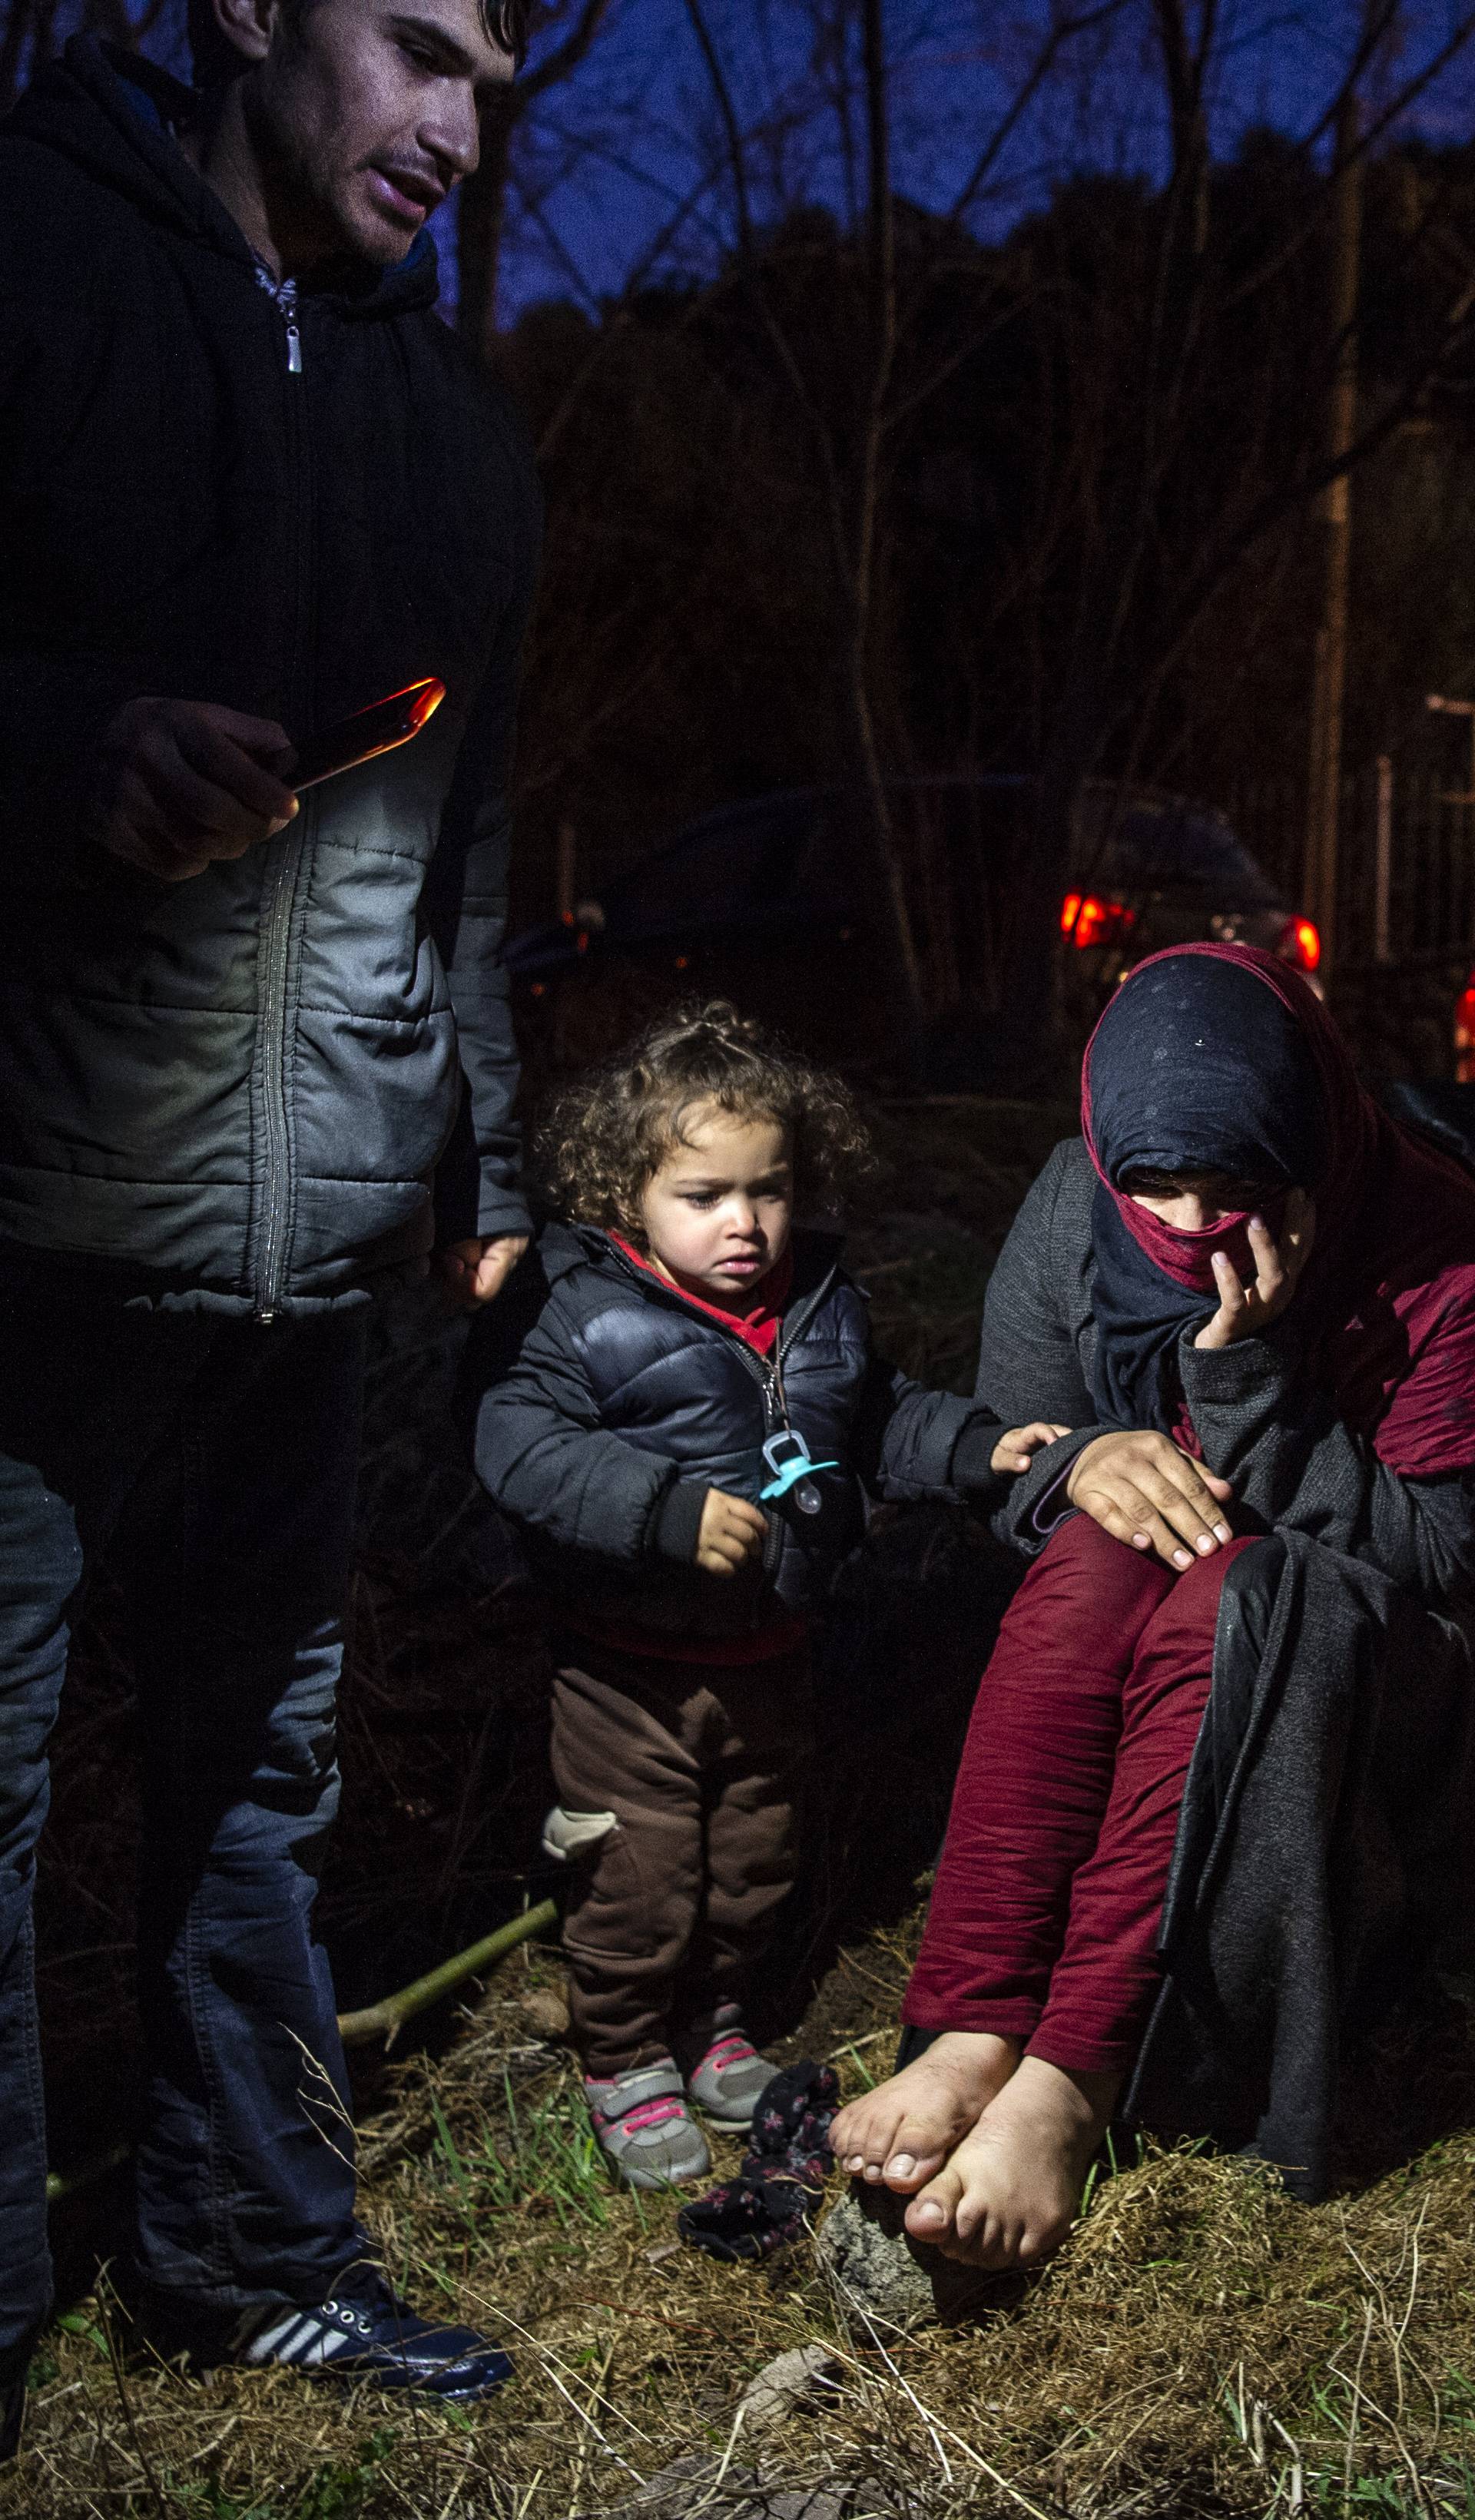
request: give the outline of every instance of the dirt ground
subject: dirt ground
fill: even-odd
[[[0,2515],[199,2515],[199,2520],[569,2520],[626,2504],[676,2460],[694,2460],[665,2510],[828,2520],[944,2520],[948,2514],[1125,2515],[1475,2512],[1475,2049],[1456,2006],[1418,2048],[1367,2060],[1358,2171],[1327,2205],[1300,2208],[1265,2174],[1192,2150],[1118,2161],[1056,2264],[961,2325],[896,2337],[861,2329],[807,2239],[759,2267],[717,2267],[674,2238],[675,2201],[615,2190],[595,2153],[558,2024],[558,1953],[533,1945],[407,2035],[401,2055],[357,2057],[366,2216],[415,2302],[479,2322],[515,2351],[517,2378],[470,2412],[327,2393],[287,2375],[186,2382],[138,2352],[105,2271],[126,2242],[126,2170],[87,2180],[55,2212],[66,2306],[35,2365],[26,2457],[0,2487]],[[537,1605],[440,1441],[446,1340],[415,1312],[386,1328],[377,1370],[352,1661],[344,1707],[345,1809],[322,1908],[344,2006],[369,2001],[550,1888],[538,1856],[547,1661]],[[831,2061],[847,2091],[883,2074],[972,1681],[1009,1577],[960,1515],[937,1512],[885,1520],[842,1588],[826,1655],[826,1717],[803,1880],[766,1987],[771,2051]],[[103,1591],[93,1610],[57,1752],[57,1812],[42,1881],[43,1992],[56,2167],[72,2176],[126,2141],[136,2068],[130,1978],[133,1798],[127,1672]],[[1036,1105],[934,1102],[882,1114],[885,1167],[854,1238],[883,1341],[916,1372],[966,1387],[983,1284],[1014,1205],[1070,1113]],[[735,2419],[744,2385],[766,2362],[799,2345],[825,2348],[827,2387],[760,2447]]]

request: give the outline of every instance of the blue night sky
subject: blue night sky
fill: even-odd
[[[549,294],[606,299],[648,271],[708,269],[731,237],[732,206],[707,82],[683,0],[614,0],[604,34],[574,79],[548,96],[524,124],[504,271],[503,316]],[[998,127],[1051,16],[1052,0],[888,0],[896,189],[934,210],[951,206],[985,139]],[[1009,139],[969,215],[977,233],[998,236],[1075,169],[1159,170],[1163,156],[1161,91],[1145,0],[1053,0],[1054,14],[1095,15],[1107,22],[1072,43]],[[816,60],[815,27],[857,13],[837,0],[703,0],[751,146],[755,212],[766,218],[800,200],[823,200],[842,212],[856,192],[847,157],[858,137],[853,62]],[[1353,45],[1365,0],[1217,0],[1211,109],[1216,149],[1223,155],[1256,122],[1307,137],[1318,130]],[[1402,93],[1475,8],[1475,0],[1405,0],[1397,51],[1374,69],[1363,90],[1371,111]],[[1403,117],[1433,139],[1462,139],[1475,129],[1475,41]],[[180,68],[182,5],[175,0],[149,48]],[[77,0],[61,0],[58,33],[76,16]],[[576,0],[562,0],[551,35],[571,18]],[[1195,23],[1207,0],[1185,0]]]
[[[683,0],[617,0],[608,29],[577,79],[545,101],[526,139],[506,266],[504,313],[546,294],[612,295],[642,267],[706,266],[730,236],[732,195],[721,169],[711,97]],[[1050,16],[1049,0],[891,0],[887,27],[895,70],[895,178],[898,189],[930,208],[947,208],[1013,96]],[[1156,168],[1162,161],[1161,101],[1144,0],[1123,0],[1108,25],[1077,39],[1002,154],[971,218],[980,233],[999,234],[1073,168]],[[744,127],[758,134],[752,153],[759,209],[768,215],[798,198],[821,199],[843,210],[850,188],[844,132],[855,65],[815,63],[814,26],[834,11],[822,0],[707,0]],[[1221,0],[1211,98],[1215,145],[1224,154],[1255,122],[1309,136],[1319,125],[1355,39],[1362,0]],[[1408,0],[1398,52],[1374,70],[1365,91],[1371,108],[1402,93],[1468,13],[1467,0]],[[1433,138],[1462,138],[1475,124],[1475,44],[1420,96],[1407,119]]]

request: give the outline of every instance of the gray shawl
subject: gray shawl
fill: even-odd
[[[1298,2194],[1324,2192],[1346,2045],[1430,1971],[1437,1946],[1466,1926],[1475,1822],[1475,1504],[1465,1478],[1408,1480],[1386,1468],[1301,1372],[1293,1310],[1264,1337],[1216,1351],[1180,1348],[1184,1391],[1208,1465],[1234,1485],[1237,1528],[1265,1535],[1231,1566],[1221,1604],[1210,1700],[1185,1792],[1161,1931],[1165,1977],[1125,2104],[1125,2113],[1168,2135],[1208,2135],[1276,2162]],[[1075,1454],[1094,1438],[1091,1212],[1095,1176],[1082,1141],[1058,1147],[1023,1204],[989,1288],[977,1392],[1006,1424],[1050,1417],[1079,1431],[1036,1460],[995,1521],[1001,1537],[1035,1555],[1068,1508],[1060,1482]]]

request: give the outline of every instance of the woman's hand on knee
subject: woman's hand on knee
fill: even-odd
[[[1155,1430],[1125,1430],[1100,1436],[1077,1455],[1065,1484],[1069,1500],[1114,1537],[1140,1551],[1153,1550],[1165,1563],[1182,1572],[1199,1556],[1208,1556],[1232,1537],[1222,1508],[1233,1495],[1230,1486],[1184,1454],[1167,1436]]]

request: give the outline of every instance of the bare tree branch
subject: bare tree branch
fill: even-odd
[[[1076,16],[1055,21],[1036,53],[1035,59],[999,122],[982,149],[947,215],[947,225],[960,225],[1004,151],[1054,68],[1062,51],[1077,38],[1121,14],[1129,0],[1101,0],[1099,5]]]
[[[32,32],[35,11],[34,0],[11,0],[3,35],[0,39],[0,112],[8,112],[19,95],[22,68]]]
[[[611,6],[611,0],[584,0],[574,24],[565,38],[520,76],[512,94],[518,100],[518,112],[526,112],[532,102],[570,77],[590,53]]]
[[[683,0],[704,63],[725,136],[728,167],[732,184],[739,253],[746,263],[754,256],[754,232],[746,165],[746,148],[731,86],[699,0]]]
[[[568,34],[512,86],[486,115],[480,163],[462,188],[457,215],[459,264],[458,330],[478,354],[489,361],[495,353],[497,334],[497,293],[514,142],[517,127],[541,99],[571,76],[586,60],[609,15],[612,0],[582,0]]]

